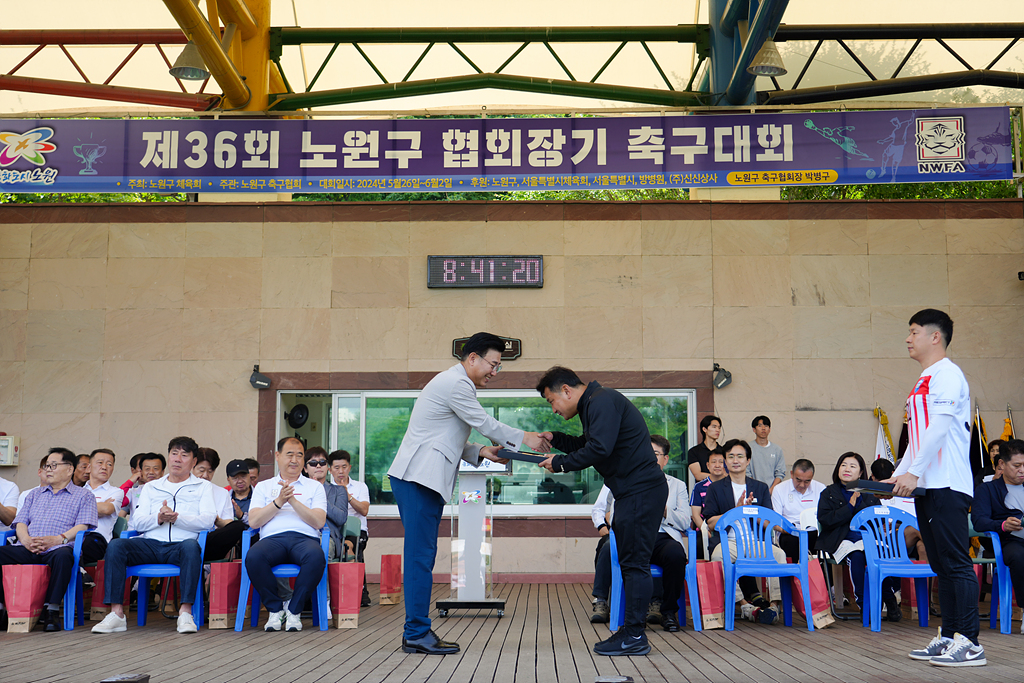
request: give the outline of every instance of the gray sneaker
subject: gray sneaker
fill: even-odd
[[[953,640],[953,644],[941,655],[931,658],[930,663],[936,666],[950,667],[973,666],[982,666],[987,664],[984,650],[980,645],[976,645],[967,638],[956,632]]]
[[[598,599],[593,606],[593,612],[590,618],[590,623],[608,623],[610,618],[610,609],[607,601]]]
[[[949,647],[953,645],[953,640],[942,636],[940,627],[937,632],[937,636],[931,640],[929,644],[924,648],[911,651],[908,656],[912,659],[922,661],[928,661],[935,657],[943,654]]]

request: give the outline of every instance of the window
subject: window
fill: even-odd
[[[386,474],[403,439],[418,391],[333,391],[333,427],[322,431],[321,442],[306,445],[321,445],[329,450],[345,449],[353,456],[353,477],[368,484],[374,516],[399,516]],[[552,474],[530,463],[512,462],[512,475],[493,476],[494,511],[497,516],[587,516],[602,486],[602,477],[592,467],[580,472]],[[666,472],[686,481],[686,450],[692,445],[689,427],[695,415],[695,391],[691,389],[667,390],[622,390],[642,413],[652,434],[666,435],[672,445],[671,459]],[[496,419],[508,425],[531,431],[559,431],[574,435],[582,434],[578,418],[566,422],[552,412],[548,403],[533,390],[479,390],[478,395],[481,405]],[[475,443],[490,443],[474,430],[469,439]],[[287,392],[281,392],[280,406],[293,405]]]

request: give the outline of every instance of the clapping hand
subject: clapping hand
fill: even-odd
[[[232,502],[234,513],[235,519],[241,519],[243,516],[243,512],[236,500],[232,496]]]
[[[164,500],[162,506],[159,511],[157,521],[158,519],[158,524],[170,523],[171,524],[175,523],[179,515],[169,507],[166,500]]]
[[[294,487],[285,483],[282,479],[278,482],[281,486],[278,496],[276,500],[279,507],[289,502],[294,495]]]

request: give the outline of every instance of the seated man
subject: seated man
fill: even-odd
[[[1024,606],[1024,525],[1021,520],[1024,513],[1024,441],[1016,438],[1003,442],[996,457],[1002,465],[1002,476],[981,484],[975,491],[971,515],[974,528],[980,532],[998,532],[1002,548],[1003,559],[1009,570],[1018,606]]]
[[[686,486],[682,481],[669,475],[665,475],[669,487],[668,496],[662,521],[650,562],[662,568],[661,622],[665,631],[676,632],[680,630],[678,618],[678,601],[685,584],[685,571],[687,560],[683,535],[690,526],[690,509]],[[664,436],[654,434],[650,436],[653,449],[659,465],[663,471],[668,462],[671,444]]]
[[[360,530],[358,539],[351,535],[345,537],[346,545],[350,546],[352,553],[356,555],[356,562],[364,563],[364,552],[368,542],[368,531],[367,518],[370,505],[370,495],[368,485],[350,477],[352,467],[351,462],[351,456],[346,450],[338,450],[331,453],[328,457],[331,476],[334,483],[344,487],[347,491],[348,509],[348,516],[360,518]],[[364,576],[364,583],[361,606],[368,607],[371,603],[366,583]]]
[[[79,487],[84,487],[88,481],[90,476],[90,455],[86,454],[80,454],[76,456],[76,466],[72,478],[72,483]]]
[[[13,482],[0,478],[0,532],[9,531],[16,515],[19,495],[19,491],[17,485]]]
[[[609,500],[611,493],[607,486],[602,485],[591,511],[592,521],[600,537],[595,550],[595,575],[592,592],[594,598],[593,605],[593,612],[590,618],[590,623],[608,623],[610,616],[608,601],[611,583],[611,574],[610,553],[607,546],[610,532],[610,517]]]
[[[25,490],[20,493],[17,503],[17,509],[24,507],[26,501],[31,492],[37,489],[43,488],[48,485],[46,467],[49,455],[42,456],[37,472],[37,476],[39,481],[39,485],[30,489]]]
[[[118,518],[118,511],[123,494],[120,490],[109,483],[115,461],[115,454],[111,449],[101,448],[93,451],[90,456],[89,480],[83,488],[94,496],[97,506],[98,521],[96,530],[87,534],[83,543],[81,560],[83,564],[97,562],[104,557],[107,546],[112,539],[113,528]]]
[[[138,472],[122,485],[122,490],[126,492],[122,512],[129,517],[128,529],[135,529],[131,516],[138,504],[142,489],[147,483],[163,478],[167,463],[163,455],[150,452],[138,454]]]
[[[191,473],[199,446],[190,437],[180,436],[170,440],[168,447],[168,475],[142,486],[133,517],[134,529],[140,533],[140,537],[114,539],[108,546],[105,561],[105,588],[104,603],[111,605],[111,612],[92,629],[93,633],[125,632],[127,621],[120,601],[124,593],[127,567],[143,564],[172,564],[180,567],[180,585],[181,605],[177,623],[178,633],[194,633],[198,629],[192,616],[192,606],[202,572],[202,553],[197,539],[200,533],[213,527],[216,514],[211,484]]]
[[[96,529],[97,509],[93,496],[71,482],[77,459],[73,452],[64,448],[50,448],[44,468],[47,480],[46,486],[31,491],[12,522],[17,536],[17,544],[0,547],[0,612],[5,613],[2,621],[6,622],[1,565],[46,564],[51,569],[47,589],[46,606],[39,620],[46,631],[61,631],[62,627],[59,610],[69,583],[73,578],[73,542],[78,531]],[[67,605],[66,609],[74,609],[74,605]]]
[[[257,483],[258,483],[260,474],[260,465],[257,459],[251,458],[246,458],[244,461],[249,469],[250,487],[254,488]]]
[[[736,506],[759,506],[772,509],[771,495],[765,483],[747,477],[746,472],[752,449],[746,441],[734,439],[723,445],[729,476],[711,485],[705,499],[704,515],[711,533],[709,546],[712,561],[721,561],[723,553],[716,527],[721,516]],[[778,577],[769,577],[769,590],[773,599],[771,603],[759,593],[755,577],[740,577],[737,583],[744,597],[740,601],[742,618],[768,625],[777,623],[781,596]],[[736,542],[730,531],[727,550],[734,561],[737,556]],[[781,549],[772,545],[773,555],[777,562],[786,564],[786,557]]]
[[[692,527],[698,531],[698,559],[704,559],[704,542],[702,529],[704,522],[703,510],[707,492],[711,484],[722,479],[726,478],[724,451],[721,446],[716,446],[707,457],[706,465],[709,471],[709,476],[696,484],[692,493],[690,503],[691,509]]]
[[[776,486],[772,493],[772,508],[799,529],[801,528],[800,517],[805,510],[817,510],[819,497],[826,486],[814,479],[814,464],[806,459],[799,459],[793,465],[790,478]],[[789,558],[798,561],[799,547],[799,538],[781,531],[778,544]],[[809,552],[813,550],[818,536],[817,528],[810,528],[808,532],[808,546]]]
[[[348,519],[348,493],[346,487],[328,481],[329,462],[326,450],[320,447],[314,447],[307,450],[304,457],[305,463],[304,469],[306,476],[318,482],[325,487],[327,524],[330,530],[329,561],[335,562],[343,560],[345,553],[344,539],[345,525]]]
[[[227,479],[230,487],[231,499],[234,519],[242,522],[248,529],[248,515],[252,494],[252,488],[248,464],[245,460],[237,459],[229,462],[226,468]]]
[[[237,519],[232,501],[232,495],[227,489],[217,486],[211,486],[217,516],[214,523],[214,528],[208,536],[204,556],[204,564],[225,558],[232,549],[240,544],[245,525]],[[197,452],[196,463],[191,471],[194,475],[211,483],[220,462],[219,454],[212,448],[200,447]]]
[[[250,527],[260,530],[260,540],[251,546],[246,558],[246,569],[269,614],[265,631],[300,631],[302,627],[300,613],[289,612],[279,594],[277,580],[271,569],[280,564],[297,564],[300,568],[289,605],[302,605],[312,596],[326,568],[326,561],[319,542],[320,531],[326,522],[326,497],[324,487],[317,481],[300,475],[304,460],[304,447],[296,437],[285,437],[278,443],[276,455],[279,476],[259,482],[254,490],[249,515]]]

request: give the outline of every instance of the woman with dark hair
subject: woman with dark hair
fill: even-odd
[[[858,480],[868,478],[868,471],[862,456],[854,452],[846,452],[839,457],[832,476],[833,483],[825,488],[819,499],[817,517],[820,529],[815,549],[830,553],[837,562],[846,561],[853,582],[857,603],[863,609],[864,588],[866,560],[860,531],[851,529],[850,524],[856,513],[868,507],[881,505],[874,495],[850,490]],[[887,609],[887,621],[898,622],[902,617],[895,595],[895,580],[890,576],[882,584],[882,599]]]

